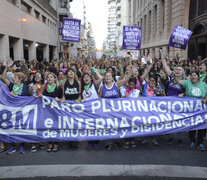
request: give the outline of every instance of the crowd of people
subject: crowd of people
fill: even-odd
[[[49,62],[34,60],[30,62],[20,61],[15,61],[12,63],[4,65],[0,62],[0,79],[8,88],[11,96],[34,96],[40,99],[43,95],[54,98],[58,101],[64,102],[66,100],[73,101],[77,103],[83,103],[89,100],[100,98],[123,98],[138,97],[170,96],[202,98],[205,104],[207,101],[207,84],[206,60],[200,56],[195,60],[180,59],[178,56],[170,61],[165,54],[160,51],[160,58],[151,59],[150,55],[146,56],[144,62],[140,59],[131,61],[131,58],[113,59],[92,59],[66,60],[53,60]],[[155,145],[159,145],[159,136],[152,137],[132,138],[125,139],[123,145],[120,140],[108,140],[104,142],[105,148],[109,150],[113,148],[119,149],[123,147],[127,149],[131,147],[135,149],[138,139],[143,144],[151,143]],[[206,150],[204,143],[206,136],[206,130],[198,130],[198,132],[194,131],[189,131],[189,148],[193,149],[197,148],[202,151]],[[0,143],[0,152],[7,151],[7,155],[16,152],[16,148],[15,143],[11,143],[7,150],[4,143]],[[47,147],[47,152],[57,152],[59,149],[59,142],[48,142]],[[89,149],[100,149],[100,141],[95,141],[89,141],[86,148]],[[36,152],[38,148],[44,149],[45,144],[31,144],[31,152]],[[183,143],[182,133],[177,133],[177,144],[181,146]],[[175,134],[169,134],[168,144],[172,144],[175,140]],[[68,142],[70,147],[74,148],[78,148],[78,142]],[[24,143],[21,143],[19,152],[24,154]]]

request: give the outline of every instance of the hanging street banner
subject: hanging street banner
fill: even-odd
[[[62,40],[67,41],[76,42],[80,42],[80,30],[81,20],[77,19],[69,18],[65,18],[64,16],[62,26]]]
[[[139,50],[141,46],[141,27],[137,26],[123,26],[123,40],[122,49],[133,50]]]
[[[61,103],[52,98],[44,96],[41,98],[36,98],[32,96],[10,96],[8,91],[4,85],[0,81],[0,92],[1,96],[0,101],[0,142],[9,143],[13,142],[18,143],[23,142],[30,143],[68,141],[90,141],[97,140],[118,139],[143,136],[154,136],[181,132],[207,128],[207,111],[206,104],[203,104],[201,99],[189,98],[166,97],[140,98],[126,98],[104,99],[97,99],[78,104],[71,101],[66,101],[65,103]]]
[[[171,34],[168,46],[170,46],[184,50],[185,50],[189,40],[192,34],[192,31],[189,30],[183,27],[176,25],[172,32],[172,34]]]

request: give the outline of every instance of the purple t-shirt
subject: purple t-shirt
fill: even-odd
[[[102,97],[105,98],[119,98],[119,91],[116,85],[115,84],[114,82],[113,85],[110,89],[106,87],[105,83],[102,89]]]
[[[181,86],[178,84],[173,84],[174,80],[174,73],[172,72],[170,76],[170,82],[168,86],[168,89],[167,96],[178,96],[180,94],[185,92],[185,91],[182,86]]]

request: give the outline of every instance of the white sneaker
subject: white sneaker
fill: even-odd
[[[37,148],[36,145],[33,145],[31,148],[31,152],[37,152]]]

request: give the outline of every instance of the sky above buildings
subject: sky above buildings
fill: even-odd
[[[83,5],[85,2],[86,10],[86,17],[88,21],[92,24],[92,29],[94,33],[96,43],[96,47],[99,49],[101,49],[103,44],[103,42],[107,35],[107,25],[108,9],[108,5],[107,0],[74,0],[71,4],[70,10],[74,17],[74,18],[78,18],[82,20],[83,22]]]

